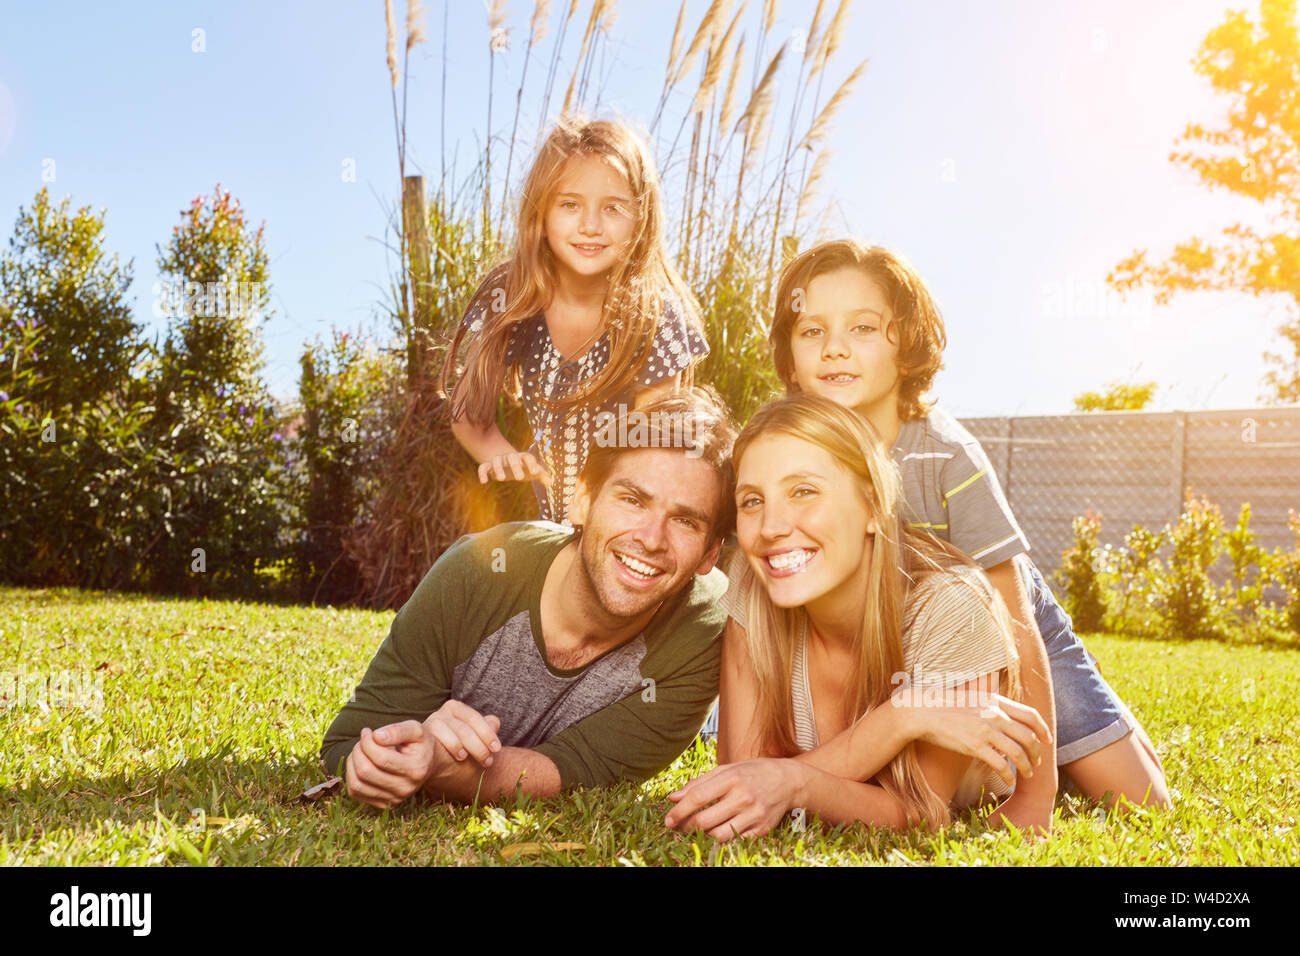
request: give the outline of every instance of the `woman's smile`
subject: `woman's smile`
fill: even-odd
[[[853,475],[822,448],[791,435],[775,432],[761,436],[745,449],[737,473],[737,535],[741,549],[776,605],[789,608],[816,603],[838,605],[842,596],[858,603],[861,589],[856,583],[863,573],[866,540],[875,529],[874,518]]]

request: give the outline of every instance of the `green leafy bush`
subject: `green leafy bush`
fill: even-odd
[[[1074,545],[1062,554],[1062,564],[1055,576],[1064,589],[1064,608],[1071,616],[1076,631],[1097,631],[1103,626],[1106,609],[1099,573],[1101,554],[1099,547],[1100,517],[1089,510],[1085,515],[1076,517],[1073,522]]]
[[[1226,635],[1227,621],[1223,599],[1210,578],[1209,571],[1224,551],[1224,523],[1220,509],[1205,498],[1196,498],[1188,491],[1181,516],[1170,534],[1171,553],[1157,589],[1156,611],[1165,632],[1171,637],[1182,639],[1220,638]]]
[[[298,597],[304,601],[345,602],[358,597],[359,577],[355,559],[346,553],[345,544],[379,491],[380,468],[391,442],[401,398],[402,372],[400,365],[357,336],[334,331],[329,345],[318,342],[306,347],[301,358],[300,400],[302,405],[291,442],[296,506],[294,533],[294,578]]]

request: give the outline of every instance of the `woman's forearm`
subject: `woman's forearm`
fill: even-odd
[[[908,708],[895,707],[887,702],[870,711],[854,724],[817,748],[797,755],[794,759],[832,775],[854,781],[864,781],[873,777],[891,761],[917,734],[910,727]]]
[[[822,770],[804,761],[793,761],[799,764],[798,782],[793,801],[796,808],[802,808],[809,817],[815,814],[824,822],[833,824],[862,822],[872,825],[903,829],[909,825],[905,808],[902,803],[879,786],[845,778]]]

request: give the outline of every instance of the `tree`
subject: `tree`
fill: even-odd
[[[1290,317],[1279,330],[1292,355],[1263,354],[1271,367],[1264,379],[1264,400],[1281,403],[1300,400],[1300,32],[1297,28],[1296,0],[1261,0],[1258,22],[1250,19],[1245,11],[1234,11],[1206,36],[1192,64],[1228,102],[1226,121],[1216,127],[1188,124],[1169,160],[1194,172],[1204,185],[1250,198],[1260,204],[1270,225],[1263,231],[1239,223],[1225,228],[1214,241],[1196,236],[1177,245],[1165,261],[1151,263],[1141,249],[1116,266],[1107,279],[1121,292],[1145,285],[1153,290],[1157,303],[1166,304],[1174,293],[1199,290],[1229,290],[1284,297]]]
[[[1153,399],[1157,386],[1155,381],[1130,385],[1114,383],[1107,386],[1104,392],[1084,392],[1074,397],[1074,411],[1081,412],[1131,410],[1141,410],[1147,407]]]
[[[164,345],[151,372],[156,413],[151,424],[153,440],[168,452],[176,470],[155,491],[162,533],[147,568],[148,584],[167,591],[258,593],[267,582],[263,572],[284,555],[283,533],[289,518],[286,468],[279,411],[262,377],[262,340],[258,319],[266,316],[269,297],[264,225],[252,232],[238,200],[218,186],[211,196],[196,196],[182,214],[167,246],[158,248],[158,267],[164,278],[160,297],[171,320]]]
[[[256,323],[269,318],[268,261],[264,239],[265,223],[250,233],[240,203],[218,184],[211,197],[195,196],[165,249],[159,246],[157,265],[164,278],[159,293],[166,315],[172,320],[164,350],[164,363],[170,375],[184,378],[184,391],[211,394],[223,389],[248,387],[255,382],[261,367],[261,335]]]
[[[45,187],[35,195],[30,211],[21,206],[7,254],[0,258],[0,307],[0,351],[9,355],[22,329],[43,329],[41,346],[30,352],[35,377],[25,398],[51,412],[65,406],[75,406],[124,389],[129,379],[130,371],[143,346],[126,296],[133,278],[131,262],[124,265],[104,248],[104,209],[97,216],[89,205],[72,212],[70,196],[54,206]]]

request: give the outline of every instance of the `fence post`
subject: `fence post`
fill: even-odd
[[[1173,474],[1173,485],[1171,492],[1173,507],[1170,527],[1176,526],[1182,511],[1185,470],[1185,455],[1187,412],[1174,412],[1173,425],[1173,437],[1171,453],[1171,463]]]
[[[423,176],[405,176],[403,183],[403,221],[406,238],[413,311],[408,329],[407,354],[408,383],[414,387],[423,377],[425,360],[431,342],[432,292],[430,273],[430,245]]]

